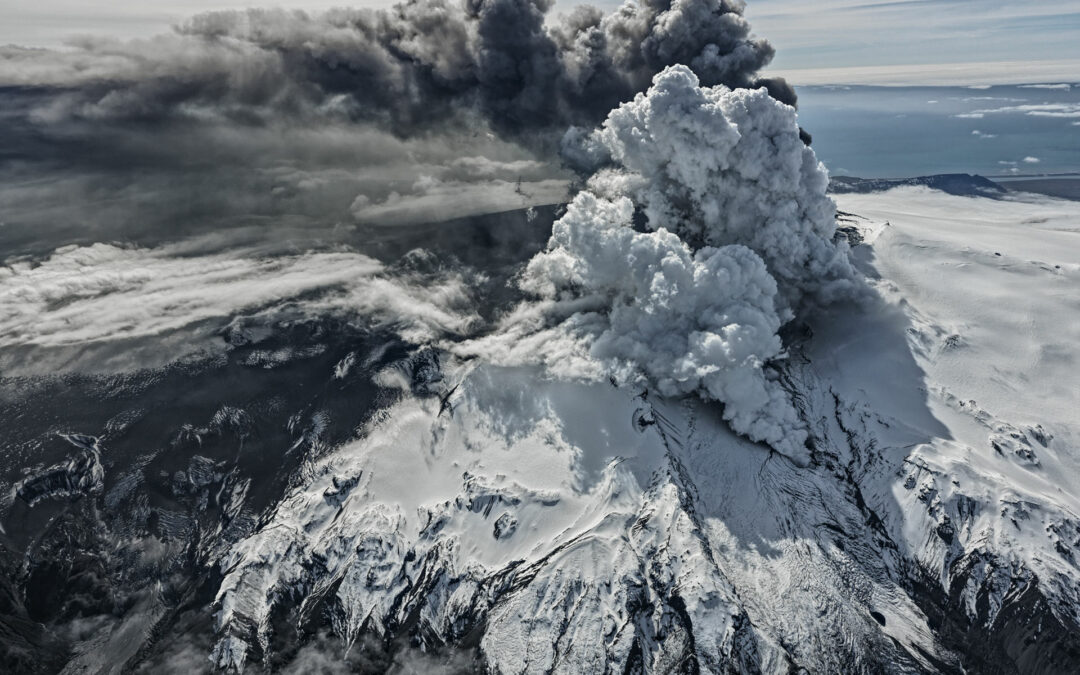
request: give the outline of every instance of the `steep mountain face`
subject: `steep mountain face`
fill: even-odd
[[[807,466],[730,431],[718,403],[610,383],[559,379],[538,366],[509,367],[461,357],[453,341],[423,347],[351,322],[247,318],[229,323],[224,355],[121,378],[77,378],[61,383],[6,379],[3,417],[13,430],[6,448],[2,606],[5,667],[17,672],[381,671],[414,672],[724,672],[1060,673],[1080,666],[1080,472],[1076,338],[1080,335],[1075,203],[1029,198],[1006,200],[954,197],[920,187],[838,198],[854,261],[876,290],[876,300],[835,307],[786,328],[787,357],[769,367],[809,431]],[[513,263],[502,256],[489,278],[505,280]]]
[[[274,643],[269,618],[276,602],[299,602],[299,617],[314,603],[326,603],[337,631],[349,641],[364,631],[411,630],[420,644],[435,647],[477,634],[481,659],[496,672],[528,672],[642,669],[655,673],[694,667],[713,672],[787,671],[800,665],[837,669],[849,664],[914,671],[943,659],[920,611],[897,584],[902,560],[855,498],[859,489],[834,461],[850,461],[851,451],[821,438],[821,464],[802,470],[776,454],[734,436],[710,409],[696,402],[657,402],[606,386],[547,383],[536,374],[480,368],[461,375],[448,398],[402,402],[368,436],[320,465],[312,482],[283,501],[269,525],[234,550],[223,564],[229,571],[216,598],[223,637],[215,653],[221,665],[240,666],[249,640],[265,653]]]
[[[1080,662],[1079,510],[1070,484],[1076,473],[1075,381],[1065,384],[1058,401],[1031,401],[1046,385],[1018,386],[1019,366],[1035,381],[1060,364],[1007,358],[1032,351],[1072,361],[1076,355],[1053,350],[1059,335],[1038,330],[1045,313],[1066,318],[1076,305],[1076,266],[1026,258],[1057,242],[1074,247],[1075,206],[1040,202],[1049,215],[1021,236],[1012,217],[1032,210],[1032,204],[1003,204],[1000,227],[953,212],[968,201],[916,189],[840,206],[858,212],[918,203],[921,213],[893,211],[904,223],[857,219],[857,257],[883,295],[875,305],[816,316],[775,371],[811,431],[808,468],[729,432],[714,405],[690,399],[672,401],[607,385],[551,381],[543,372],[450,362],[416,368],[403,380],[413,391],[366,426],[361,438],[324,457],[256,533],[229,552],[221,566],[227,571],[216,598],[219,639],[213,655],[220,667],[242,668],[250,654],[265,656],[276,649],[272,614],[286,607],[301,626],[320,608],[347,644],[368,632],[385,637],[405,634],[422,649],[475,645],[478,660],[494,672],[694,671],[729,672],[1065,672]],[[988,310],[977,296],[1000,296],[1002,283],[1013,289],[1015,304]],[[1034,327],[1019,339],[997,337],[1014,321]],[[1043,308],[1018,301],[1038,286]],[[927,231],[922,218],[940,219]]]

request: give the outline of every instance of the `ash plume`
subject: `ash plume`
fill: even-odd
[[[565,187],[573,176],[558,162],[558,141],[569,126],[595,127],[610,110],[646,88],[655,73],[671,63],[688,63],[705,83],[765,88],[791,103],[795,93],[780,80],[762,79],[757,72],[771,60],[773,47],[751,34],[741,3],[730,0],[631,0],[612,13],[581,6],[561,18],[552,15],[552,0],[415,0],[383,10],[339,9],[318,13],[271,9],[213,12],[196,16],[163,35],[130,41],[88,36],[73,39],[63,51],[0,45],[0,200],[6,211],[0,246],[21,253],[43,254],[51,247],[42,232],[62,232],[68,242],[84,244],[120,239],[145,244],[206,232],[287,226],[292,231],[334,230],[341,223],[377,226],[422,223],[566,201]],[[463,157],[489,160],[499,171],[484,177],[457,161]],[[446,192],[454,195],[450,213],[433,205]]]
[[[563,151],[569,162],[589,173],[586,189],[604,196],[630,195],[651,229],[668,228],[694,248],[743,244],[763,258],[778,284],[780,308],[785,319],[792,318],[792,311],[810,303],[826,304],[858,292],[858,284],[845,251],[834,244],[835,205],[826,194],[828,175],[814,154],[801,140],[794,109],[771,98],[764,91],[707,85],[686,66],[675,66],[657,75],[647,93],[614,109],[600,127],[590,133],[574,127],[564,136]]]
[[[610,14],[585,6],[552,20],[552,0],[414,0],[386,10],[340,9],[318,14],[280,10],[213,12],[194,17],[167,35],[130,42],[83,37],[64,52],[7,47],[0,50],[0,82],[18,93],[6,110],[15,156],[61,175],[90,204],[177,201],[185,206],[184,229],[216,212],[263,222],[334,234],[341,219],[383,228],[567,200],[568,175],[559,162],[580,174],[584,188],[555,226],[551,244],[522,273],[520,287],[540,302],[515,314],[516,326],[459,349],[514,353],[544,336],[551,341],[533,353],[545,358],[562,349],[561,368],[572,374],[646,380],[666,395],[691,393],[721,401],[733,428],[800,459],[804,433],[792,407],[764,366],[785,354],[777,331],[800,312],[859,295],[861,287],[843,249],[832,243],[834,205],[825,194],[827,178],[797,125],[792,88],[759,74],[775,53],[767,41],[752,35],[739,0],[630,0]],[[35,183],[13,181],[4,189],[27,192],[13,203],[43,202]]]
[[[802,143],[793,109],[759,90],[704,87],[689,67],[674,65],[657,74],[649,91],[611,111],[603,125],[590,133],[575,128],[565,136],[564,152],[579,164],[595,170],[555,227],[547,250],[531,260],[521,279],[521,287],[549,304],[546,311],[559,316],[557,328],[549,331],[544,342],[556,346],[554,360],[566,361],[566,353],[578,351],[578,363],[599,362],[601,372],[622,381],[644,380],[667,396],[693,393],[724,404],[724,416],[736,432],[766,443],[801,464],[807,463],[806,432],[789,398],[764,366],[785,355],[778,330],[798,313],[838,301],[859,299],[866,291],[847,256],[846,246],[834,243],[835,205],[826,195],[827,175],[811,149]]]
[[[286,118],[326,118],[370,122],[403,136],[480,118],[497,132],[515,138],[534,138],[541,132],[600,121],[610,109],[644,89],[657,71],[676,62],[689,65],[705,83],[735,87],[764,86],[784,102],[794,103],[794,91],[780,80],[760,79],[757,74],[775,53],[766,41],[752,36],[740,2],[733,0],[689,0],[628,2],[609,16],[585,6],[546,26],[552,0],[414,0],[386,10],[340,9],[316,15],[278,9],[204,13],[177,27],[171,35],[129,42],[84,37],[72,43],[73,52],[55,52],[8,47],[0,49],[0,84],[55,90],[60,96],[39,114],[53,123],[66,120],[160,123],[170,120],[218,118],[252,126]]]

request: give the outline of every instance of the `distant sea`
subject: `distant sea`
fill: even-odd
[[[813,147],[832,175],[891,178],[947,173],[977,173],[988,177],[1029,176],[1080,172],[1080,83],[1052,83],[1045,85],[974,87],[915,87],[815,86],[798,87],[800,124],[813,135]]]

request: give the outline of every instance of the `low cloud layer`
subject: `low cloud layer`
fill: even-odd
[[[1041,103],[1039,104],[1030,104],[1007,106],[977,110],[965,115],[957,115],[957,117],[976,117],[981,118],[987,115],[1008,114],[1021,114],[1034,117],[1061,118],[1080,118],[1080,104],[1072,103]]]
[[[477,323],[468,277],[458,273],[424,274],[389,268],[367,256],[351,251],[329,251],[264,257],[253,250],[198,254],[188,244],[146,249],[100,244],[65,247],[39,262],[11,262],[0,270],[0,349],[33,346],[51,348],[80,346],[168,335],[210,320],[218,330],[233,316],[289,310],[298,315],[338,314],[373,327],[388,326],[412,342],[425,342],[440,336],[468,333]]]
[[[555,204],[565,201],[567,194],[567,184],[564,180],[551,179],[533,183],[522,183],[500,180],[479,183],[463,181],[441,181],[423,175],[406,194],[393,192],[383,200],[372,201],[364,195],[358,196],[351,206],[352,214],[361,222],[382,225],[389,225],[454,219],[482,213],[492,213],[539,205]]]

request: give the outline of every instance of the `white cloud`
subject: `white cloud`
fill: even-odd
[[[972,135],[973,135],[979,138],[986,139],[990,139],[998,137],[994,134],[985,133],[977,129],[972,131]]]
[[[316,252],[287,256],[263,257],[236,252],[187,256],[184,243],[155,249],[127,248],[101,243],[88,246],[70,246],[58,250],[41,262],[9,261],[0,270],[0,347],[25,345],[62,346],[165,334],[205,320],[278,308],[304,297],[304,312],[337,311],[396,327],[406,338],[421,341],[446,333],[466,332],[476,319],[464,279],[450,278],[427,286],[407,277],[391,277],[379,262],[352,251]]]
[[[1041,104],[1028,104],[986,109],[974,111],[971,116],[977,115],[981,117],[988,114],[1023,114],[1031,116],[1063,118],[1080,118],[1080,104],[1072,103],[1045,103]],[[957,115],[958,118],[966,115]]]
[[[1036,164],[1040,162],[1039,158],[1031,156],[1027,156],[1021,161],[1028,164]]]
[[[392,225],[423,222],[437,222],[474,215],[566,202],[568,181],[561,179],[549,179],[521,182],[504,179],[467,181],[461,180],[444,181],[431,176],[421,176],[406,194],[393,192],[382,200],[373,201],[365,195],[358,196],[351,206],[352,213],[358,221],[379,225]]]

